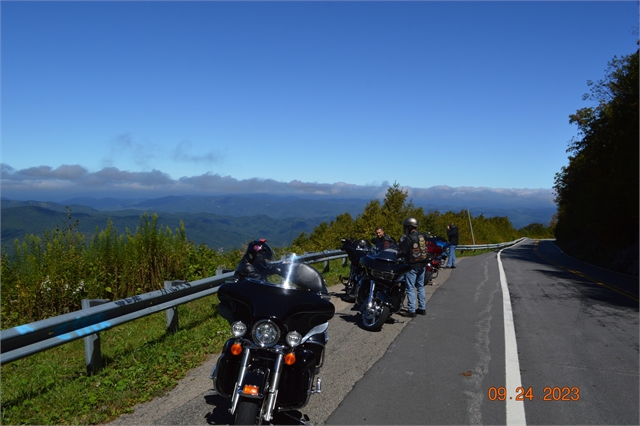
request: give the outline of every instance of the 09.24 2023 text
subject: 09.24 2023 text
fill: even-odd
[[[550,387],[548,386],[543,388],[543,396],[535,396],[532,388],[517,387],[515,390],[515,401],[533,400],[556,401],[576,401],[580,399],[580,389],[577,387]],[[507,399],[514,399],[513,395],[507,395],[507,391],[505,387],[501,386],[502,387],[490,387],[488,390],[488,398],[492,401],[503,401]]]

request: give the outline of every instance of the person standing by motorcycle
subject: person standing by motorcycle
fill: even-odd
[[[425,269],[428,263],[427,236],[417,230],[418,226],[418,220],[412,217],[404,220],[403,225],[404,229],[404,233],[400,239],[398,246],[398,256],[403,258],[412,267],[404,276],[405,285],[406,285],[408,312],[405,316],[414,317],[418,314],[426,315],[426,298],[424,286],[425,274]],[[416,311],[416,292],[418,301],[418,308]]]
[[[447,226],[447,233],[449,244],[448,251],[449,249],[447,264],[444,268],[456,268],[456,263],[455,250],[458,243],[458,229],[454,223]]]
[[[267,239],[261,239],[250,242],[234,273],[234,277],[239,281],[248,278],[252,278],[265,281],[269,275],[278,274],[282,273],[281,264],[271,264],[269,263],[273,257],[274,253],[270,246],[266,243]]]
[[[397,247],[396,241],[390,236],[385,233],[382,227],[378,227],[374,230],[378,238],[374,238],[372,242],[374,243],[375,247],[379,250],[390,248],[396,249]]]

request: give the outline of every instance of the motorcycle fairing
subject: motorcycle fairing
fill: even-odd
[[[291,288],[287,288],[277,285],[250,279],[238,282],[224,284],[219,288],[218,295],[219,301],[218,312],[230,323],[237,321],[242,321],[249,327],[257,320],[267,318],[273,319],[281,327],[283,337],[290,331],[294,330],[304,335],[317,326],[329,321],[335,313],[335,307],[330,301],[323,298],[317,293]]]

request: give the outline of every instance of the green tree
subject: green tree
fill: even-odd
[[[558,243],[566,252],[585,261],[629,273],[638,274],[638,220],[639,160],[638,55],[638,50],[633,54],[609,61],[605,79],[596,82],[588,81],[592,93],[585,94],[584,99],[594,102],[595,106],[585,107],[570,116],[570,123],[578,125],[578,137],[572,139],[567,150],[569,154],[569,164],[556,174],[554,184],[558,213],[555,233]],[[607,250],[602,250],[602,243],[607,244]]]

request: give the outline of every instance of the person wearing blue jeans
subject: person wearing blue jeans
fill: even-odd
[[[407,308],[408,312],[407,316],[413,317],[417,314],[426,315],[426,296],[424,288],[425,269],[423,266],[422,268],[412,269],[405,274],[404,278],[407,295]],[[416,311],[416,294],[417,293],[418,308]]]
[[[408,312],[405,316],[414,317],[418,314],[426,315],[426,297],[424,288],[425,272],[429,257],[427,246],[427,235],[417,231],[418,223],[417,219],[411,217],[406,219],[403,224],[404,232],[398,244],[398,256],[405,259],[411,268],[403,277],[405,284],[407,295]],[[416,311],[416,292],[418,301],[418,308]]]
[[[447,264],[444,268],[456,268],[456,263],[455,250],[458,243],[458,229],[455,224],[451,223],[451,224],[447,226],[447,232],[449,243],[450,244],[448,250],[449,251],[448,256]]]

